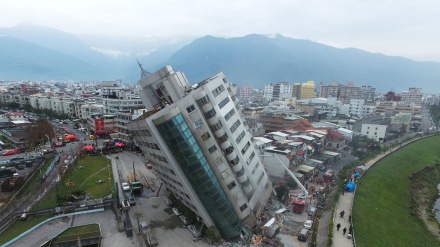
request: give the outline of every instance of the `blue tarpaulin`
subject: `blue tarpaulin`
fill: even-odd
[[[346,191],[349,192],[354,192],[355,188],[356,185],[352,182],[348,182],[346,185]]]

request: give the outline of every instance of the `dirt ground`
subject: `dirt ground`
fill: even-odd
[[[417,216],[421,218],[425,223],[429,231],[440,240],[440,230],[437,221],[433,212],[432,207],[435,201],[438,197],[438,193],[437,186],[440,181],[440,165],[436,165],[435,167],[428,167],[410,177],[411,183],[411,204],[412,209],[416,212]]]

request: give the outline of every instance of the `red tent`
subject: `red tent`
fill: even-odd
[[[83,152],[84,150],[87,151],[91,151],[95,149],[95,147],[91,145],[87,145],[82,148]]]

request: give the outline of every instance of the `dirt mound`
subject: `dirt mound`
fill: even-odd
[[[424,221],[426,225],[428,230],[440,240],[440,236],[439,225],[436,219],[433,211],[433,207],[434,203],[439,197],[439,191],[437,190],[437,186],[440,182],[440,164],[438,164],[433,167],[427,167],[419,172],[414,174],[409,178],[411,182],[410,188],[411,194],[411,206],[412,212]]]

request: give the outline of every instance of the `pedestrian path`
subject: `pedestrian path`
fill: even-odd
[[[338,247],[353,247],[354,245],[352,237],[349,240],[348,236],[351,224],[350,223],[353,203],[355,193],[345,192],[344,194],[340,194],[336,207],[335,214],[333,215],[334,219],[333,229],[329,229],[333,231],[333,246]],[[375,163],[390,153],[392,153],[400,147],[396,147],[378,155],[364,164],[367,170],[372,167]],[[340,213],[343,209],[345,213],[343,217],[340,217]],[[337,225],[340,224],[340,228],[338,232]],[[343,231],[344,227],[346,230],[345,235]]]

